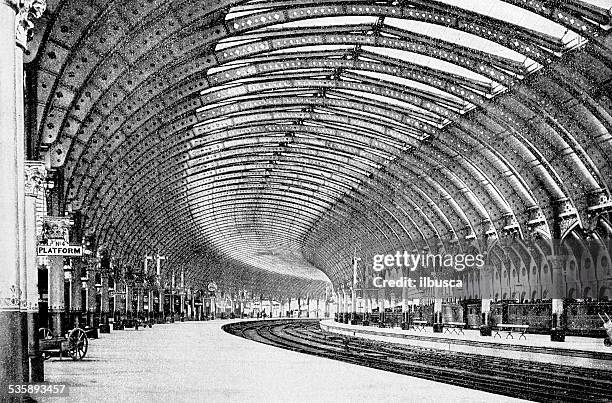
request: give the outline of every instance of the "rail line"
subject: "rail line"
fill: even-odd
[[[572,349],[563,349],[540,346],[520,345],[504,344],[499,347],[508,350],[519,351],[525,353],[530,353],[549,354],[561,356],[567,356],[584,358],[602,360],[608,360],[612,361],[612,352],[587,351]],[[477,341],[461,339],[453,339],[437,337],[429,335],[425,337],[420,335],[408,334],[389,333],[378,331],[374,326],[367,329],[361,328],[359,333],[407,340],[426,340],[432,342],[445,343],[473,347],[478,347],[484,344]]]
[[[544,364],[535,362],[454,352],[349,337],[321,331],[318,320],[279,320],[273,321],[239,322],[226,325],[222,328],[227,332],[241,337],[285,349],[435,381],[507,396],[542,402],[575,401],[612,402],[612,371],[581,368],[552,364]]]

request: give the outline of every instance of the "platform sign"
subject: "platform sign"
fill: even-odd
[[[39,245],[37,248],[37,256],[69,256],[78,257],[83,256],[83,247],[80,245],[71,245],[64,241],[54,241],[56,242],[51,242],[47,245]]]
[[[217,290],[217,286],[214,282],[210,282],[207,287],[208,291],[213,292],[215,292]]]

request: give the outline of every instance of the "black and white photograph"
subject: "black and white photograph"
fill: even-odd
[[[375,403],[612,402],[612,0],[0,0],[0,403],[196,402],[215,403]]]

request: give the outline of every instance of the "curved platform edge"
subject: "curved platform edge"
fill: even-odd
[[[450,351],[469,354],[490,356],[552,364],[565,365],[584,368],[594,368],[606,370],[612,370],[612,354],[564,348],[544,347],[521,344],[510,344],[491,341],[478,341],[456,338],[417,335],[400,330],[381,328],[376,328],[338,323],[332,320],[325,320],[320,322],[321,329],[333,333],[355,337],[417,347]]]

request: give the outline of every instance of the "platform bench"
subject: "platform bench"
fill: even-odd
[[[464,334],[463,329],[465,327],[466,323],[462,322],[445,322],[447,323],[443,323],[443,325],[445,329],[445,333],[450,333],[451,331],[456,334],[458,335],[460,334]]]
[[[413,320],[412,322],[414,329],[420,331],[418,332],[425,331],[425,327],[427,323],[427,321],[425,320]]]
[[[519,340],[522,338],[526,339],[525,333],[529,327],[529,325],[502,324],[497,324],[494,329],[495,329],[495,333],[493,336],[495,339],[498,335],[501,339],[500,331],[504,331],[508,332],[506,339],[513,338],[512,332],[520,332]]]

